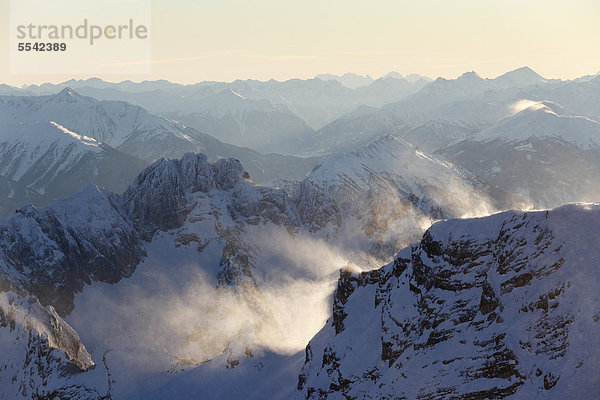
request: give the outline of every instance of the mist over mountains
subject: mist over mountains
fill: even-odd
[[[526,66],[489,80],[469,71],[454,80],[393,73],[380,77],[323,74],[309,80],[209,82],[186,85],[157,81],[109,83],[96,78],[20,88],[0,85],[0,216],[0,363],[0,398],[28,399],[237,398],[251,399],[496,398],[593,398],[600,390],[598,377],[600,301],[595,286],[599,280],[600,122],[600,76],[592,75],[569,81],[544,78]]]

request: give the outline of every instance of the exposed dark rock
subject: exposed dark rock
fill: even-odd
[[[581,360],[581,337],[591,338],[588,323],[597,323],[595,317],[588,317],[575,286],[589,285],[581,269],[581,263],[587,263],[585,251],[576,254],[564,252],[571,246],[576,246],[564,232],[560,240],[544,212],[523,213],[509,212],[480,220],[443,222],[435,225],[425,234],[421,242],[402,251],[393,262],[379,270],[378,278],[365,285],[360,284],[361,275],[341,274],[334,302],[334,323],[324,328],[311,342],[310,357],[306,358],[298,388],[306,399],[354,398],[482,399],[520,398],[518,393],[547,391],[560,396],[560,390],[569,390],[582,396],[598,390],[598,380],[577,381],[576,369],[584,368],[585,361]],[[574,386],[565,383],[565,365],[571,366],[568,378],[580,383]],[[586,277],[595,283],[598,279],[593,269],[586,269]],[[564,220],[556,225],[564,231],[569,216],[560,216]],[[356,346],[352,337],[361,338],[361,346]],[[366,305],[373,299],[375,306],[372,310]],[[545,367],[530,370],[532,364]],[[365,340],[365,332],[373,336]],[[579,347],[572,351],[574,342]]]
[[[499,300],[492,288],[487,282],[484,282],[482,289],[482,292],[481,296],[479,309],[482,314],[488,314],[496,309],[499,303]]]

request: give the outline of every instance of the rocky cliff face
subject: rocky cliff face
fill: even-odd
[[[0,362],[0,385],[3,397],[10,398],[27,398],[40,399],[44,398],[77,399],[100,399],[101,397],[97,392],[75,382],[80,373],[94,367],[92,359],[75,331],[56,313],[52,307],[44,308],[34,298],[24,299],[10,292],[0,293],[0,345],[4,351]]]
[[[123,212],[119,196],[89,185],[84,191],[46,207],[38,208],[26,206],[18,210],[13,217],[0,223],[0,281],[4,290],[11,290],[36,296],[45,305],[53,305],[62,316],[71,311],[74,294],[93,281],[98,281],[114,283],[131,274],[144,255],[144,249],[140,237]]]
[[[600,279],[597,225],[600,221],[600,205],[571,205],[548,212],[508,212],[481,219],[441,221],[428,230],[420,242],[400,252],[394,261],[381,269],[360,274],[342,273],[334,299],[333,316],[325,327],[306,347],[306,359],[298,384],[298,398],[408,399],[594,398],[600,391],[600,381],[598,377],[600,304],[597,288]]]
[[[181,226],[194,204],[190,201],[193,193],[201,192],[206,193],[212,190],[229,190],[244,179],[249,179],[249,175],[244,170],[239,161],[231,159],[227,160],[223,159],[211,164],[203,154],[196,155],[188,153],[180,160],[171,160],[161,159],[142,172],[124,194],[124,204],[135,225],[145,239],[149,240],[157,230],[167,230]]]
[[[74,294],[93,281],[113,283],[131,275],[146,253],[144,241],[150,241],[157,231],[166,231],[182,227],[192,210],[208,210],[215,218],[215,225],[206,231],[226,238],[241,224],[271,223],[297,229],[304,226],[314,231],[340,219],[332,199],[308,183],[303,183],[293,197],[282,190],[255,186],[238,160],[223,159],[211,164],[203,154],[187,154],[180,160],[159,160],[143,171],[122,196],[90,186],[80,193],[42,208],[27,206],[18,210],[14,216],[0,224],[0,258],[3,267],[0,271],[0,287],[4,290],[11,290],[36,296],[45,305],[52,305],[63,315],[71,311]]]
[[[76,195],[43,208],[25,207],[0,226],[0,281],[3,291],[13,291],[16,307],[5,307],[0,336],[14,352],[6,356],[0,391],[10,397],[43,398],[50,393],[63,398],[99,398],[111,396],[111,383],[131,371],[114,363],[131,361],[129,349],[140,350],[129,342],[145,339],[142,320],[156,315],[137,313],[131,321],[141,332],[123,330],[122,321],[101,320],[104,329],[120,329],[110,343],[93,339],[90,353],[98,363],[115,346],[112,376],[109,367],[91,369],[91,358],[74,331],[58,317],[67,313],[74,328],[93,321],[97,307],[93,295],[87,308],[73,310],[73,297],[92,282],[117,283],[130,276],[141,263],[166,275],[177,275],[191,263],[210,278],[206,287],[217,288],[215,299],[203,299],[208,313],[168,336],[170,341],[182,340],[197,357],[178,351],[172,370],[192,367],[224,357],[227,370],[234,370],[255,351],[256,338],[268,336],[278,314],[267,293],[269,274],[298,273],[286,253],[304,239],[310,251],[321,252],[317,245],[343,235],[345,215],[336,201],[309,179],[283,189],[255,186],[236,159],[211,163],[202,155],[188,154],[180,160],[160,160],[146,169],[122,196],[91,187]],[[381,269],[363,273],[343,272],[334,299],[333,314],[326,327],[310,342],[298,384],[300,398],[504,398],[512,396],[556,398],[566,393],[584,397],[598,389],[596,353],[599,315],[597,227],[600,220],[600,206],[583,205],[532,213],[508,212],[480,219],[444,221],[429,229],[420,242],[400,252],[394,262]],[[217,336],[204,325],[238,314],[238,306],[252,317],[239,330],[223,329]],[[430,203],[403,191],[411,208],[433,213]],[[385,224],[385,213],[374,210],[369,224],[377,241],[378,222]],[[30,315],[41,328],[33,335],[20,315]],[[135,393],[124,378],[115,385],[120,393]],[[172,357],[170,342],[159,348],[164,358]],[[31,306],[28,297],[57,309]],[[150,293],[162,287],[130,286]],[[89,338],[94,333],[84,327],[80,334]],[[123,295],[117,288],[108,295]],[[28,392],[11,392],[24,386]],[[382,210],[394,210],[382,203]],[[354,182],[363,182],[361,174]]]
[[[248,227],[278,229],[290,236],[300,232],[315,233],[325,228],[335,230],[340,218],[333,200],[306,181],[293,192],[254,185],[238,160],[224,158],[211,164],[203,154],[187,154],[180,160],[159,160],[142,172],[122,196],[90,185],[80,193],[40,208],[27,206],[20,209],[9,219],[0,224],[0,297],[12,292],[0,306],[2,321],[0,336],[6,337],[6,347],[14,351],[2,360],[6,363],[0,377],[0,394],[7,394],[17,387],[21,390],[8,397],[43,398],[52,394],[61,398],[101,398],[98,392],[110,394],[110,375],[108,389],[104,387],[106,379],[103,369],[94,373],[93,384],[75,377],[95,364],[76,334],[59,316],[73,315],[75,295],[94,282],[114,284],[132,275],[139,264],[148,260],[149,248],[156,253],[154,240],[159,232],[166,236],[168,249],[195,249],[219,288],[237,293],[237,301],[258,315],[255,329],[259,330],[271,317],[255,276],[256,256],[261,250],[261,242],[250,244]],[[174,257],[169,262],[184,270],[185,262]],[[213,350],[215,356],[227,350],[228,338],[223,347]],[[72,374],[75,383],[65,386]],[[200,256],[208,245],[208,255]],[[194,332],[190,332],[189,340],[194,341]],[[104,356],[94,352],[96,358]]]

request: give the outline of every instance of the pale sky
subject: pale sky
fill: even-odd
[[[10,74],[8,29],[0,29],[0,52],[5,55],[0,60],[0,83],[19,85],[26,83],[58,82],[73,78],[80,79],[95,76],[111,81],[167,79],[174,82],[191,83],[207,80],[227,81],[249,78],[263,80],[313,77],[319,73],[341,74],[351,72],[378,77],[390,71],[454,78],[466,71],[474,70],[483,77],[493,77],[526,64],[545,77],[568,79],[600,72],[600,0],[501,0],[424,0],[414,1],[392,0],[305,0],[301,1],[269,0],[152,0],[152,61],[150,74],[113,75],[47,75],[42,63],[37,74]],[[0,0],[0,26],[7,27],[9,20],[9,0]]]

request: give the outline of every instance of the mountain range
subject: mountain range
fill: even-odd
[[[2,204],[3,216],[10,215],[13,207],[31,201],[39,205],[75,192],[89,184],[97,184],[118,192],[123,191],[137,174],[150,163],[161,157],[179,157],[190,151],[204,151],[214,160],[224,157],[235,157],[243,161],[258,182],[266,182],[273,179],[299,179],[318,162],[313,158],[302,158],[272,154],[261,154],[249,149],[225,144],[212,137],[176,122],[153,114],[140,107],[119,101],[99,101],[79,94],[67,87],[55,95],[31,96],[0,96],[0,175],[17,190],[6,189],[6,197]]]
[[[597,178],[600,173],[600,123],[586,117],[571,114],[558,104],[550,102],[530,102],[523,103],[524,109],[496,125],[477,133],[462,141],[439,150],[447,159],[468,169],[493,186],[516,193],[535,207],[540,208],[552,208],[567,203],[581,201],[593,202],[600,198],[600,183]]]
[[[593,293],[598,277],[595,266],[600,256],[593,247],[599,205],[572,205],[548,212],[506,212],[483,218],[441,221],[425,232],[421,240],[400,251],[386,267],[365,272],[351,262],[361,260],[359,252],[338,251],[336,240],[347,217],[341,204],[306,180],[292,190],[255,186],[235,159],[209,163],[205,156],[188,154],[178,161],[161,160],[144,170],[121,196],[90,186],[80,193],[41,209],[26,207],[0,226],[0,248],[2,295],[0,299],[0,338],[10,351],[4,359],[0,383],[3,394],[18,398],[61,396],[65,398],[138,398],[178,392],[181,398],[232,398],[244,393],[245,398],[260,398],[268,392],[274,398],[382,397],[400,393],[422,396],[488,397],[590,395],[600,384],[593,376],[597,364],[595,328],[599,311],[582,303],[581,293]],[[333,314],[327,313],[329,289],[341,273],[333,298]],[[302,351],[301,343],[310,339],[324,322],[325,326]],[[262,383],[255,388],[248,387],[255,378]],[[235,378],[229,385],[222,385],[226,377]]]
[[[489,80],[469,71],[456,79],[428,79],[391,73],[379,79],[352,74],[319,76],[309,80],[208,82],[185,86],[165,81],[112,83],[94,79],[16,88],[0,85],[0,215],[0,271],[0,399],[145,399],[149,398],[214,399],[448,399],[593,398],[600,390],[598,375],[600,300],[597,294],[600,153],[600,82],[596,74],[570,81],[545,78],[525,66]]]

